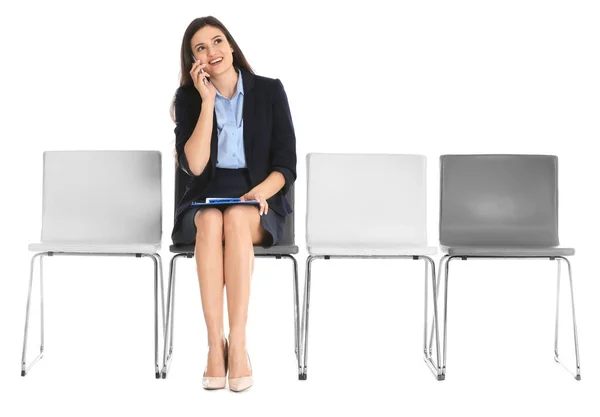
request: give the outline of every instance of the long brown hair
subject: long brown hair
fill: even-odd
[[[189,72],[194,62],[192,56],[191,39],[197,31],[208,25],[220,29],[233,49],[233,66],[247,71],[253,74],[254,72],[234,38],[224,25],[216,18],[212,16],[205,16],[193,20],[188,26],[184,34],[181,45],[180,56],[181,73],[180,74],[180,86],[193,86],[193,81]],[[177,121],[174,109],[176,95],[174,95],[171,102],[170,109],[170,115],[173,122]],[[177,155],[175,151],[175,158],[177,163]]]

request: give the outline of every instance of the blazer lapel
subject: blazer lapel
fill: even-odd
[[[212,165],[212,173],[214,174],[216,167],[217,160],[218,154],[218,135],[216,111],[213,111],[213,126],[211,138],[211,160],[214,161]]]
[[[240,69],[243,79],[242,77],[244,91],[243,106],[243,131],[244,149],[247,167],[249,167],[252,156],[251,154],[254,131],[255,114],[255,99],[254,88],[255,76],[247,71]]]

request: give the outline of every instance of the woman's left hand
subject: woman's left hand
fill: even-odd
[[[259,201],[260,205],[259,210],[259,215],[267,214],[268,212],[268,204],[266,200],[260,192],[257,192],[253,190],[250,190],[250,191],[241,197],[241,201],[255,200]]]

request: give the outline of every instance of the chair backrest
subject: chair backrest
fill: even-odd
[[[176,210],[186,190],[186,188],[190,178],[185,172],[176,165],[175,168],[175,210]],[[277,246],[288,245],[295,245],[295,226],[294,217],[295,213],[291,213],[286,216],[286,220],[284,228],[284,233]],[[294,185],[293,184],[285,195],[291,207],[295,212],[295,198]]]
[[[186,191],[187,185],[191,178],[191,177],[186,174],[182,169],[178,167],[177,162],[175,165],[175,193],[174,216],[176,212],[180,202],[184,195]]]
[[[42,242],[115,243],[123,244],[136,243],[160,244],[162,233],[161,153],[157,151],[46,151],[43,156],[44,162],[43,175]]]
[[[558,214],[557,157],[542,155],[442,155],[440,161],[441,182],[440,201],[440,243],[444,246],[534,246],[549,247],[558,245]]]
[[[377,154],[337,154],[309,153],[306,158],[307,164],[307,189],[306,242],[308,247],[333,245],[378,247],[385,246],[427,246],[426,211],[426,157],[421,155]]]
[[[295,186],[296,185],[292,184],[285,196],[288,201],[293,212],[287,215],[284,228],[284,233],[277,246],[291,245],[295,245]]]

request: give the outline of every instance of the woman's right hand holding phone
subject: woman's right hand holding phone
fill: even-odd
[[[190,73],[192,79],[195,87],[198,91],[201,97],[203,102],[210,101],[214,103],[215,98],[216,94],[216,90],[210,81],[210,74],[204,71],[207,64],[201,64],[200,61],[196,61],[192,66]]]

